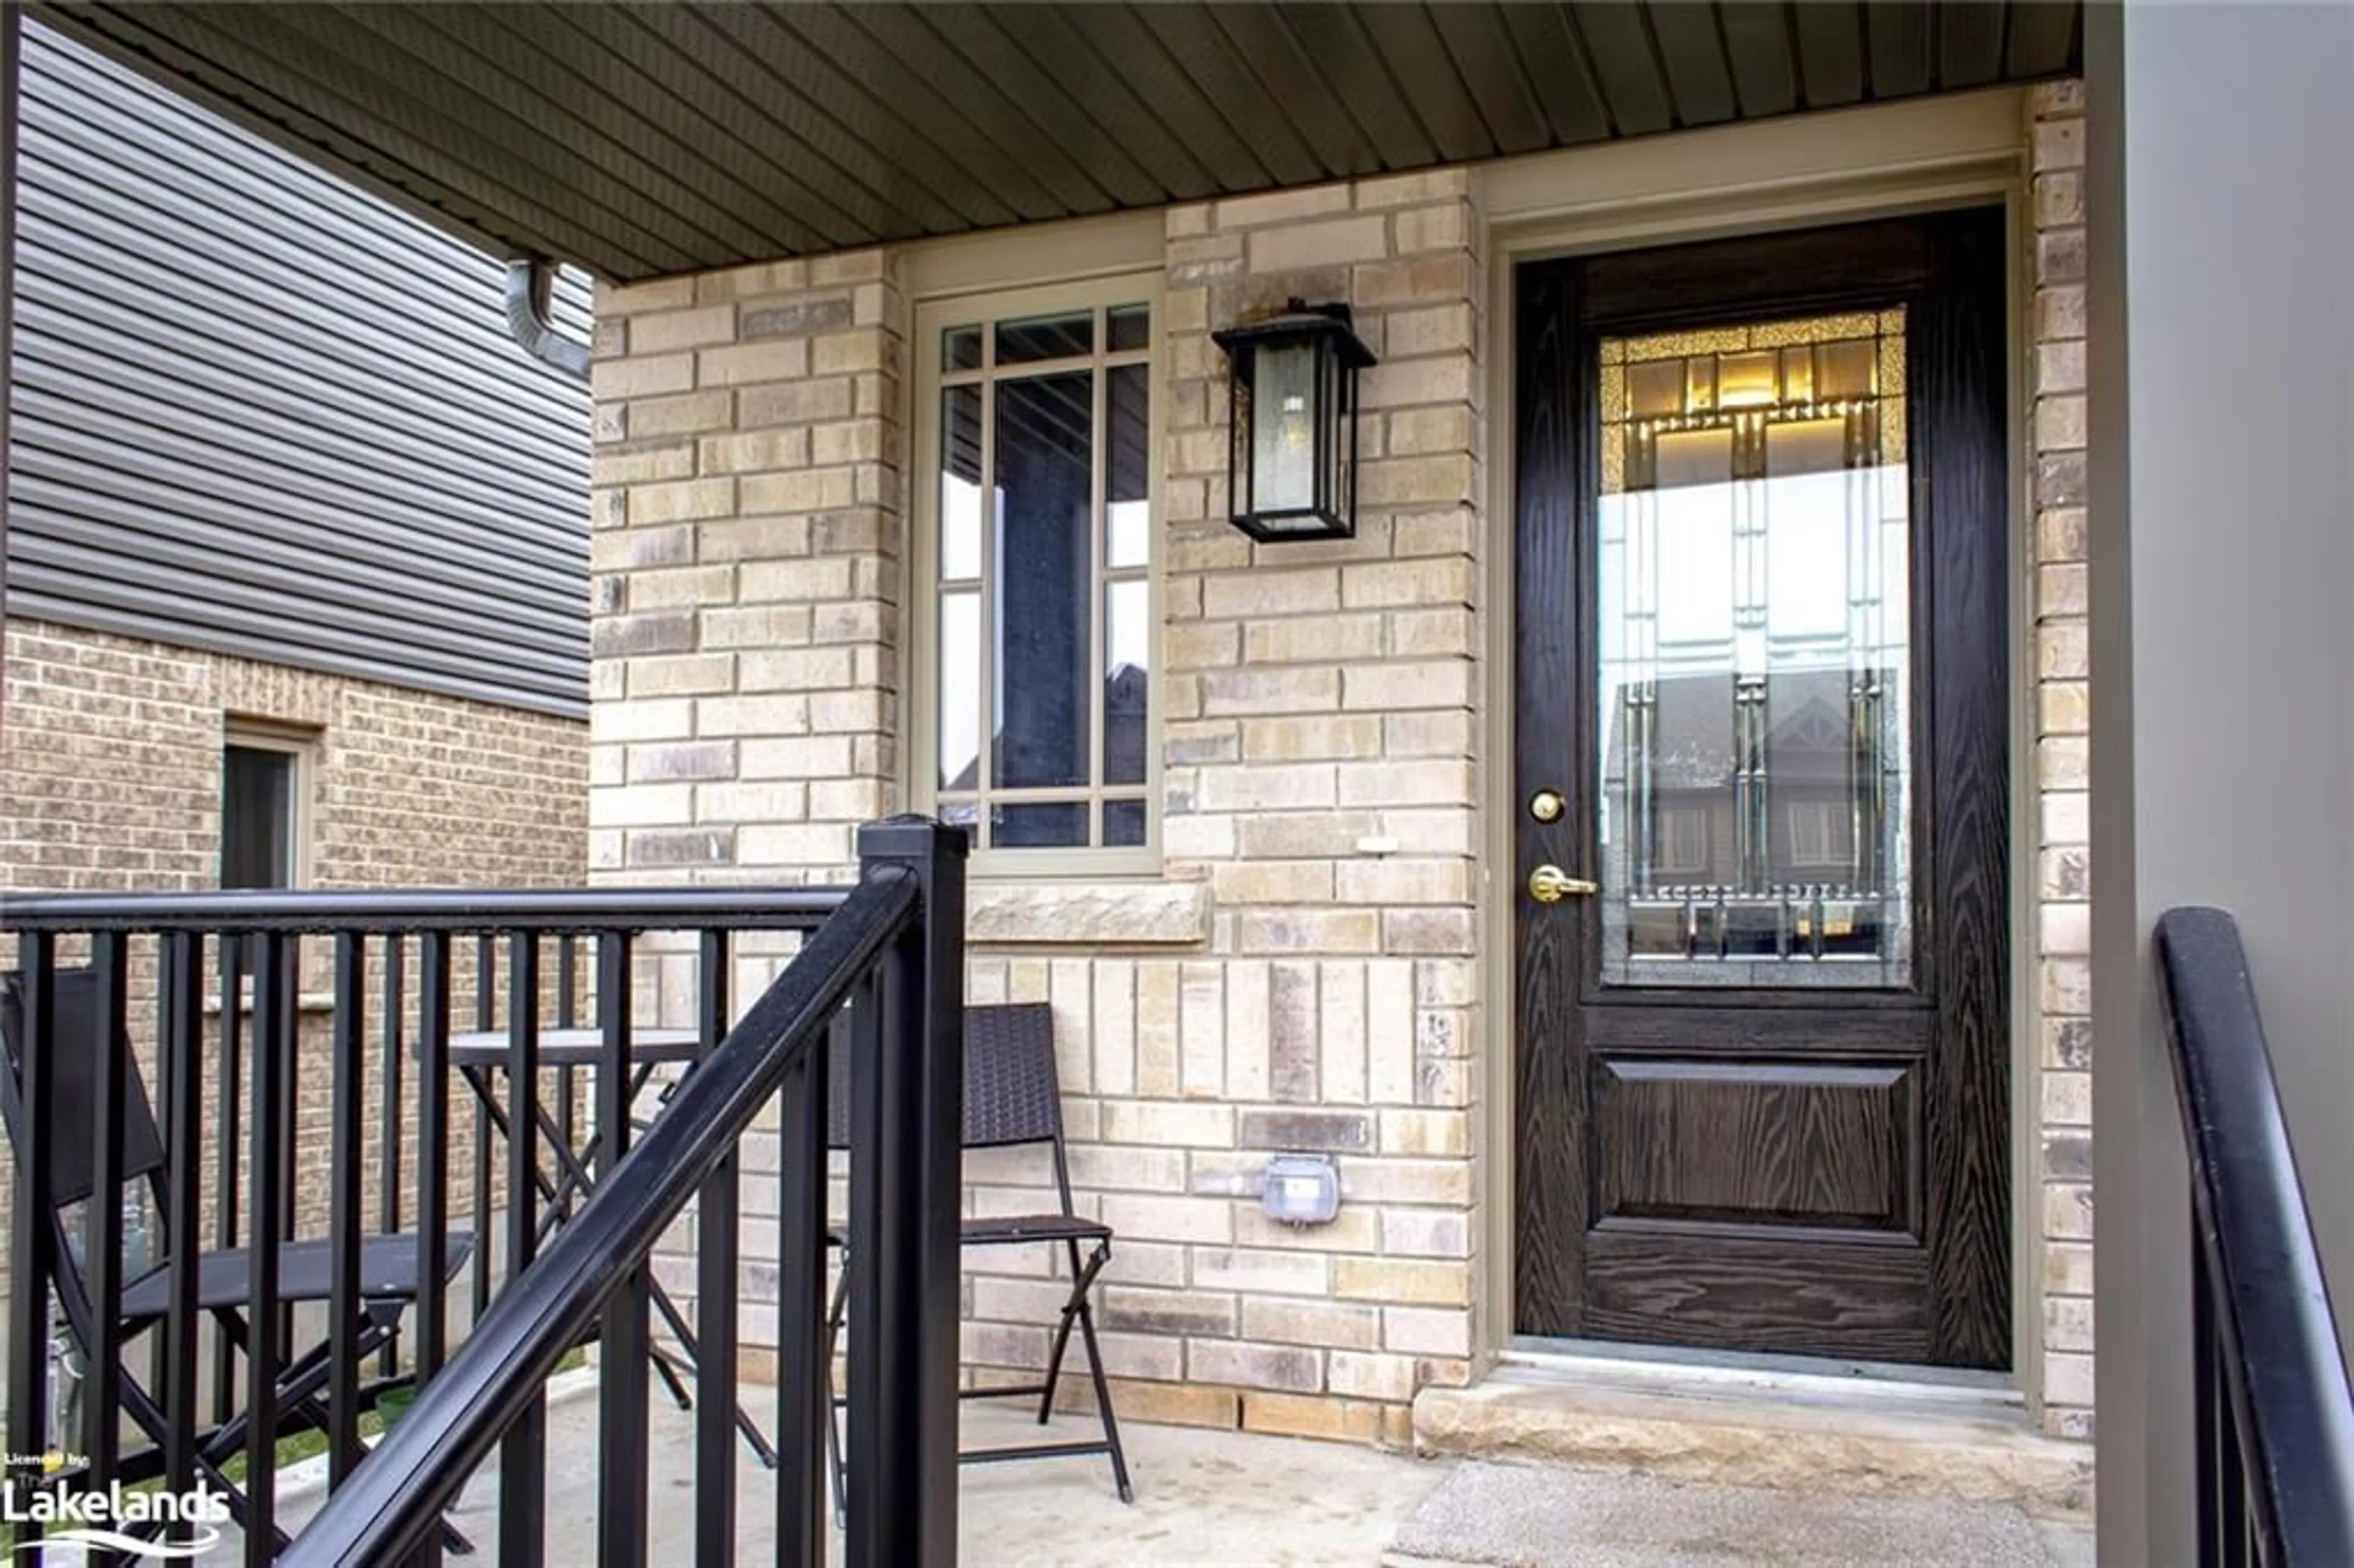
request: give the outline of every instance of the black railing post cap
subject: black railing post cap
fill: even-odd
[[[915,813],[903,813],[860,825],[855,838],[860,860],[919,861],[944,853],[960,859],[969,856],[970,838],[967,828]]]

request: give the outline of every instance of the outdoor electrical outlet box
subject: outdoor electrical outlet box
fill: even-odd
[[[1294,1226],[1331,1223],[1337,1215],[1341,1192],[1338,1168],[1331,1156],[1318,1154],[1278,1154],[1272,1157],[1267,1169],[1263,1197],[1263,1211],[1271,1218]]]

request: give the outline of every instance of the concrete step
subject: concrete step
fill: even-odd
[[[2017,1404],[1940,1384],[1898,1385],[1833,1377],[1773,1374],[1742,1375],[1576,1357],[1504,1366],[1471,1388],[1426,1388],[1413,1404],[1415,1442],[1421,1454],[1564,1462],[1681,1481],[2013,1506],[2039,1519],[2090,1523],[2094,1509],[2092,1446],[2039,1435]]]
[[[1821,1568],[2094,1568],[2093,1531],[2086,1525],[2031,1520],[2016,1507],[1999,1504],[1772,1490],[1558,1466],[1464,1461],[1407,1517],[1382,1561],[1386,1568],[1422,1568],[1471,1564],[1485,1568],[1728,1568],[1793,1564]]]

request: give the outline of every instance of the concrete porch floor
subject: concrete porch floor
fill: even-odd
[[[1100,1457],[969,1466],[960,1470],[960,1561],[982,1568],[1055,1564],[1077,1568],[1255,1568],[1261,1564],[1475,1564],[1494,1568],[1607,1565],[1611,1568],[1698,1568],[1766,1563],[2075,1568],[2093,1563],[2090,1529],[2039,1523],[2000,1505],[1902,1501],[1671,1481],[1602,1469],[1414,1458],[1359,1446],[1242,1433],[1129,1424],[1123,1427],[1138,1499],[1120,1505]],[[548,1563],[591,1563],[598,1501],[593,1370],[558,1379],[549,1402]],[[651,1563],[690,1562],[694,1476],[691,1419],[658,1397],[652,1414]],[[737,1444],[740,1563],[774,1561],[768,1502],[772,1478]],[[495,1549],[497,1505],[495,1467],[484,1467],[451,1516],[482,1548]],[[1035,1440],[1041,1429],[1016,1409],[972,1404],[965,1412],[967,1446]],[[323,1499],[291,1473],[281,1516],[291,1528],[307,1519]],[[1046,1434],[1063,1440],[1093,1435],[1087,1417],[1060,1414]]]
[[[1185,1564],[1376,1564],[1407,1515],[1448,1475],[1453,1460],[1424,1461],[1360,1446],[1241,1433],[1126,1423],[1121,1429],[1137,1496],[1132,1507],[1119,1503],[1106,1459],[1081,1457],[965,1466],[960,1471],[960,1560],[970,1568],[1052,1564],[1080,1568],[1171,1568]],[[592,1563],[598,1504],[596,1374],[590,1370],[561,1376],[552,1387],[548,1414],[547,1563],[556,1568]],[[695,1489],[693,1419],[663,1397],[657,1383],[651,1409],[650,1563],[664,1564],[692,1562],[692,1502]],[[963,1414],[967,1447],[1095,1436],[1092,1416],[1059,1413],[1045,1429],[1010,1402],[968,1402]],[[771,1475],[737,1442],[738,1561],[746,1565],[774,1562]],[[488,1554],[495,1549],[498,1489],[494,1461],[477,1474],[449,1517]],[[290,1475],[281,1492],[281,1520],[293,1530],[323,1503],[323,1471],[313,1462],[312,1477]],[[771,1391],[747,1384],[745,1407],[766,1427],[773,1413]]]

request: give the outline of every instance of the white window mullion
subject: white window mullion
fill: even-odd
[[[997,593],[1000,542],[994,381],[985,376],[980,384],[980,511],[981,514],[979,677],[979,730],[975,776],[974,848],[986,850],[992,841],[991,793],[993,783],[994,741],[999,720],[997,690]],[[994,323],[984,323],[981,331],[983,366],[994,366]]]
[[[1090,487],[1085,573],[1088,603],[1087,671],[1090,737],[1087,843],[1099,848],[1104,841],[1102,801],[1107,743],[1105,701],[1107,646],[1105,550],[1103,537],[1107,525],[1108,457],[1110,439],[1108,413],[1108,375],[1102,365],[1109,329],[1108,312],[1099,305],[1095,313],[1096,356],[1090,374],[1091,408]]]

